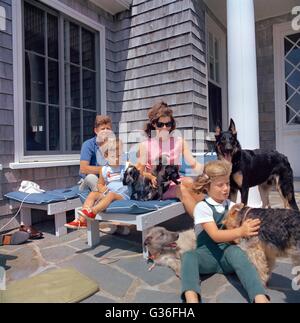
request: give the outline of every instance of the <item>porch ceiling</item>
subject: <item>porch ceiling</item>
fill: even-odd
[[[106,11],[114,15],[119,12],[123,11],[129,8],[132,2],[132,0],[88,0],[91,2],[100,7]]]
[[[254,0],[255,12],[256,21],[261,20],[272,17],[278,16],[286,13],[291,12],[292,8],[298,5],[299,7],[299,0]],[[226,0],[204,0],[204,1],[210,9],[226,27],[227,24],[226,9]]]

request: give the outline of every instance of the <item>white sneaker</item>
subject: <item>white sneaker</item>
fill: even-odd
[[[118,229],[117,226],[118,225],[110,224],[105,224],[105,227],[101,227],[101,223],[100,226],[99,230],[104,233],[107,234],[112,234],[116,233],[117,229]]]

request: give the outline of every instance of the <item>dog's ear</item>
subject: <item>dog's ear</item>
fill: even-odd
[[[153,237],[151,236],[147,236],[145,240],[144,241],[144,246],[146,246],[151,242]]]
[[[233,135],[236,135],[237,133],[235,124],[232,118],[231,117],[228,131],[232,132]]]
[[[239,211],[242,210],[244,206],[244,204],[242,203],[238,203],[236,204],[231,208],[237,209],[235,210]]]
[[[139,178],[140,174],[140,172],[134,165],[132,168],[132,177],[135,181]]]
[[[221,222],[226,226],[227,229],[233,229],[237,227],[238,227],[236,221],[239,210],[237,206],[235,205],[231,207],[227,214],[225,219]]]

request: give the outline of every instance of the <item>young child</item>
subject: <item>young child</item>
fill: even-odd
[[[107,165],[101,167],[99,174],[98,187],[98,191],[91,192],[84,203],[82,209],[78,213],[86,219],[91,220],[95,219],[96,214],[106,209],[113,201],[122,200],[129,200],[130,198],[128,190],[128,187],[123,185],[122,180],[126,165],[122,161],[122,144],[120,140],[116,139],[109,139],[104,150],[104,156],[107,161]],[[129,231],[128,227],[125,227]],[[125,232],[121,233],[125,235]]]
[[[202,175],[197,178],[194,185],[195,192],[207,194],[205,200],[197,204],[194,210],[194,216],[195,230],[197,238],[197,248],[184,254],[182,260],[182,299],[189,303],[195,303],[201,301],[199,281],[200,274],[204,274],[223,273],[223,274],[236,273],[247,293],[251,302],[260,303],[267,303],[268,299],[264,288],[255,267],[249,260],[246,254],[238,246],[228,243],[237,239],[250,237],[258,234],[260,222],[258,219],[252,220],[246,220],[240,228],[228,230],[223,229],[222,222],[228,210],[234,203],[228,200],[230,188],[229,183],[229,179],[231,172],[231,163],[224,161],[217,160],[206,164]]]

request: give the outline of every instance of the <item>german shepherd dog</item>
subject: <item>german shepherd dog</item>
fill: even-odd
[[[180,178],[178,166],[174,165],[166,165],[158,164],[154,173],[157,178],[157,188],[155,188],[151,185],[151,181],[147,178],[141,175],[139,171],[135,166],[131,165],[125,170],[123,181],[123,185],[128,185],[131,192],[131,199],[136,200],[145,201],[154,200],[158,200],[162,199],[163,194],[168,190],[171,180],[176,184],[179,184],[178,180]]]
[[[228,131],[222,131],[221,127],[217,126],[215,135],[216,141],[216,151],[219,159],[226,159],[232,163],[232,171],[230,181],[231,188],[230,197],[233,201],[236,201],[237,191],[240,190],[242,204],[247,204],[249,188],[258,185],[260,194],[264,208],[270,207],[269,198],[269,192],[274,184],[279,192],[284,203],[284,207],[299,210],[295,200],[293,181],[293,172],[289,162],[286,156],[276,151],[267,151],[259,149],[250,150],[242,149],[237,137],[237,133],[234,121],[231,119]]]
[[[288,209],[269,209],[244,207],[242,203],[235,205],[230,209],[223,222],[227,229],[232,229],[240,227],[246,219],[260,219],[261,221],[259,232],[257,236],[247,239],[243,239],[235,242],[247,253],[249,258],[255,266],[264,284],[266,285],[272,272],[277,256],[291,256],[295,265],[300,265],[300,252],[298,243],[300,242],[300,212]]]
[[[166,266],[171,268],[175,273],[180,278],[181,266],[181,255],[185,252],[196,248],[196,239],[194,230],[192,229],[180,232],[175,232],[169,231],[163,227],[158,226],[152,228],[148,230],[144,241],[144,245],[147,249],[149,254],[149,258],[154,262],[154,265]],[[154,267],[152,265],[151,269]]]

